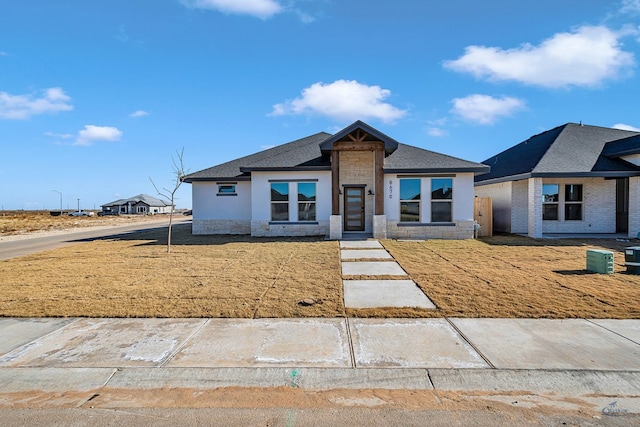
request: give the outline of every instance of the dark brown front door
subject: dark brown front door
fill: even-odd
[[[365,227],[365,222],[364,187],[344,187],[344,209],[345,213],[344,218],[344,231],[364,231]]]
[[[616,181],[616,232],[621,233],[626,233],[628,230],[629,213],[628,215],[629,205],[629,178],[618,178]]]

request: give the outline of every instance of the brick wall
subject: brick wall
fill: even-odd
[[[215,220],[201,220],[193,219],[192,224],[192,234],[196,235],[219,234],[250,234],[251,230],[251,224],[250,220],[223,220],[219,219]]]
[[[543,233],[615,233],[616,229],[616,181],[602,178],[559,179],[553,178],[544,178],[542,184],[559,184],[560,197],[559,212],[560,219],[556,221],[543,221]],[[583,221],[564,221],[565,184],[583,184]]]
[[[329,235],[329,221],[320,221],[316,224],[288,223],[270,224],[269,221],[253,220],[255,221],[251,221],[250,227],[251,235],[257,237],[283,236],[287,237],[304,236],[325,236]]]
[[[387,238],[402,239],[466,239],[473,238],[474,230],[474,221],[455,221],[453,225],[416,225],[406,226],[408,225],[398,226],[398,221],[387,221]]]

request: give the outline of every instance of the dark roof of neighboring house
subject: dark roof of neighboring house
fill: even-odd
[[[102,207],[107,206],[120,206],[130,204],[128,203],[134,204],[141,203],[141,202],[153,207],[163,207],[170,206],[169,203],[146,194],[142,194],[126,199],[120,199],[100,206]]]
[[[412,146],[399,143],[362,122],[358,121],[334,135],[323,132],[215,166],[184,176],[184,182],[205,181],[249,181],[251,171],[308,170],[330,170],[331,166],[329,154],[332,144],[346,137],[351,133],[360,129],[370,135],[367,140],[384,141],[387,155],[384,160],[384,171],[388,173],[445,173],[462,172],[485,173],[490,169],[485,165],[460,159]]]
[[[616,152],[616,144],[620,144],[619,148],[629,148],[633,141],[628,141],[624,147],[620,142],[626,139],[635,140],[635,149],[640,148],[640,133],[616,129],[570,123],[563,125],[534,136],[482,162],[491,167],[490,173],[475,177],[476,182],[485,184],[538,177],[563,177],[581,176],[618,177],[640,175],[640,168],[619,158]]]

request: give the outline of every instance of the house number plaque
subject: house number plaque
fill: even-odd
[[[390,180],[389,183],[389,199],[392,199],[393,195],[392,197],[392,180]]]

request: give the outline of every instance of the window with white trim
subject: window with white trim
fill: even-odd
[[[452,222],[452,210],[453,190],[452,186],[453,180],[452,178],[431,178],[431,222],[436,223]]]
[[[542,188],[543,216],[543,220],[559,220],[559,184],[543,184]]]
[[[218,194],[221,195],[235,195],[236,193],[236,185],[234,184],[218,184]]]
[[[297,185],[298,218],[298,221],[316,221],[316,182],[299,182]]]
[[[581,221],[583,218],[583,184],[567,184],[565,187],[565,207],[564,205],[565,213],[565,221]]]
[[[271,186],[271,221],[289,221],[289,182],[272,182],[270,188]]]
[[[400,222],[420,222],[420,210],[421,188],[421,180],[418,178],[412,178],[408,179],[400,179]]]

